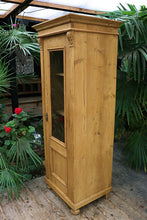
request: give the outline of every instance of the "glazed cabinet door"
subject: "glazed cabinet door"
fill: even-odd
[[[47,145],[46,150],[47,152],[45,160],[47,161],[49,175],[46,175],[46,179],[51,187],[55,189],[60,190],[66,194],[67,192],[67,152],[66,145],[65,141],[66,131],[65,101],[65,60],[66,59],[65,52],[65,48],[63,43],[62,45],[62,38],[58,37],[52,38],[51,39],[47,39],[45,43],[45,52],[44,50],[45,58],[45,75],[47,75],[47,84],[46,88],[48,96],[45,105],[47,106],[46,111],[47,119],[46,124],[49,129],[46,133],[47,139]]]

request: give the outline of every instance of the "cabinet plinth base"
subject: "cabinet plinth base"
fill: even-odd
[[[110,186],[102,190],[101,190],[94,194],[84,199],[79,201],[80,202],[75,203],[71,200],[70,199],[68,196],[68,194],[65,194],[60,188],[56,186],[57,185],[48,178],[46,176],[45,179],[47,186],[48,188],[48,186],[58,194],[68,205],[71,209],[71,213],[75,215],[78,215],[80,211],[80,208],[99,198],[105,196],[108,200],[109,196],[109,195],[112,189],[112,187]]]
[[[71,213],[75,215],[78,215],[80,213],[80,209],[75,209],[77,210],[71,209]]]

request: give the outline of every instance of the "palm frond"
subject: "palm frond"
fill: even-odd
[[[33,151],[29,141],[27,137],[22,137],[13,143],[8,152],[9,161],[10,159],[12,164],[14,163],[14,160],[18,166],[19,163],[21,167],[26,169],[28,166],[29,162],[28,162],[30,158],[34,163],[36,166],[38,162],[39,164],[41,161],[40,157]]]
[[[7,168],[3,169],[0,170],[0,185],[1,201],[2,201],[5,191],[7,192],[8,200],[11,198],[9,197],[13,198],[14,196],[19,197],[20,191],[19,191],[20,189],[23,185],[22,176],[16,172],[12,168],[12,167],[11,165],[11,169]]]
[[[145,80],[138,88],[136,95],[137,97],[138,95],[139,102],[143,104],[142,105],[145,111],[147,112],[147,83]]]
[[[147,156],[147,138],[147,128],[145,124],[147,117],[147,21],[147,10],[146,6],[141,6],[139,11],[134,5],[129,4],[125,8],[121,3],[119,7],[118,6],[119,11],[111,12],[100,16],[112,19],[118,20],[122,22],[119,29],[118,54],[119,65],[118,66],[118,74],[116,100],[116,126],[119,122],[123,125],[122,120],[124,122],[128,136],[129,136],[127,145],[125,148],[125,152],[128,159],[128,164],[132,167],[136,167],[136,170],[140,169],[143,165],[145,172],[146,170]]]
[[[13,77],[9,74],[8,73],[8,66],[4,61],[3,62],[1,58],[0,60],[0,96],[2,96],[2,92],[4,93],[8,93],[7,89],[9,88],[10,84],[10,83],[13,79]]]
[[[136,84],[132,81],[125,81],[121,79],[118,79],[117,83],[117,87],[116,104],[116,113],[120,118],[120,116],[127,119],[128,126],[135,118],[136,121],[141,119],[143,117],[143,113],[141,105],[137,97],[136,98],[136,93],[133,92],[136,91]]]
[[[7,168],[7,161],[3,153],[1,147],[0,150],[0,170],[3,169]]]
[[[121,117],[119,117],[116,113],[115,118],[115,139],[121,139],[121,138],[125,133],[125,120]]]
[[[29,54],[29,55],[34,54],[36,58],[38,55],[39,57],[40,50],[39,45],[37,41],[36,34],[32,32],[25,31],[25,30],[20,28],[18,29],[10,28],[12,29],[6,30],[3,28],[1,28],[0,31],[0,55],[4,55],[3,56],[7,54],[7,56],[14,53],[18,47],[21,51],[22,51],[24,55]]]
[[[141,131],[140,129],[133,132],[132,133],[127,140],[127,143],[124,149],[124,153],[127,159],[127,164],[131,167],[135,167],[137,171],[143,167],[145,172],[146,172],[147,168],[147,129],[146,125],[143,125]]]
[[[121,64],[122,63],[121,68],[124,72],[125,70],[129,78],[134,78],[134,80],[138,82],[138,85],[143,79],[144,81],[147,67],[147,48],[145,46],[141,46],[135,43],[134,46],[132,43],[132,49],[127,49],[119,54],[120,58],[121,56],[122,58]]]

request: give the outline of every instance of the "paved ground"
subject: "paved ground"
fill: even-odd
[[[15,200],[8,203],[7,199],[5,197],[0,207],[0,220],[108,220],[147,220],[147,175],[143,171],[137,172],[129,169],[129,168],[122,164],[122,157],[120,149],[122,147],[115,143],[114,150],[113,175],[112,176],[112,187],[113,189],[108,200],[105,200],[105,198],[101,198],[89,204],[82,208],[80,214],[76,216],[74,216],[70,213],[70,209],[64,202],[56,193],[51,190],[47,189],[44,181],[44,177],[37,178],[31,181],[26,184],[26,188],[21,192],[21,196],[19,200]]]

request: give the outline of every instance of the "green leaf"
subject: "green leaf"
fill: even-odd
[[[9,146],[11,143],[11,141],[9,140],[5,140],[4,144],[7,146]]]
[[[139,102],[139,99],[134,92],[136,89],[137,88],[135,82],[131,81],[127,82],[123,81],[125,80],[119,79],[117,81],[117,86],[116,103],[116,114],[120,117],[121,115],[124,119],[126,116],[128,125],[135,119],[136,120],[138,120],[143,117],[143,113],[141,105]]]
[[[36,165],[41,162],[41,160],[39,156],[33,151],[31,145],[31,141],[26,137],[21,137],[13,144],[8,152],[8,155],[9,159],[11,162],[12,164],[15,160],[16,162],[16,164],[25,169],[26,168],[29,166],[28,162],[30,158],[34,163]]]
[[[21,121],[27,121],[28,117],[23,117],[22,116]]]
[[[31,133],[35,132],[35,128],[32,126],[27,127],[29,128],[28,132]]]
[[[8,127],[14,128],[15,126],[15,120],[12,120],[6,123],[7,128]]]
[[[0,185],[1,201],[2,201],[5,191],[5,190],[7,191],[8,199],[9,200],[11,196],[12,199],[15,195],[18,198],[20,194],[20,189],[23,185],[22,176],[16,172],[16,171],[11,168],[12,169],[7,168],[0,170]]]
[[[1,131],[0,134],[0,138],[4,138],[6,136],[6,132],[5,131]]]
[[[132,167],[136,168],[136,172],[137,171],[143,167],[145,172],[146,172],[147,167],[147,128],[145,124],[144,123],[141,130],[137,130],[132,133],[127,140],[127,143],[124,149],[124,155],[127,156],[127,162],[130,167]]]

